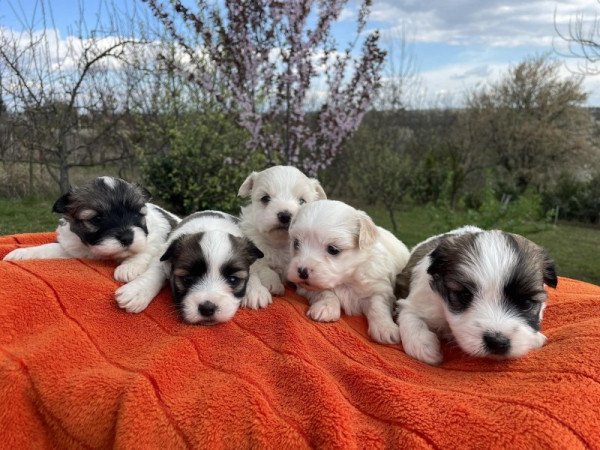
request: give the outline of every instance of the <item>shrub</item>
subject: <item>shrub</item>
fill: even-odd
[[[554,209],[559,208],[558,212],[559,218],[592,223],[596,224],[600,222],[600,172],[592,177],[589,181],[578,181],[566,175],[562,175],[554,188],[543,193],[543,204],[546,209]]]

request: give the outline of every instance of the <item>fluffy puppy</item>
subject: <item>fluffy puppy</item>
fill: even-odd
[[[170,280],[173,300],[185,322],[206,325],[228,321],[232,318],[240,305],[253,308],[266,307],[271,301],[271,295],[251,269],[251,264],[264,255],[255,247],[253,243],[243,236],[238,225],[238,219],[228,214],[216,211],[205,211],[189,215],[174,229],[164,247],[164,253],[153,261],[145,273],[116,291],[116,299],[120,306],[130,312],[139,312],[144,310],[161,289],[166,279]]]
[[[547,339],[539,331],[547,296],[544,286],[557,287],[557,278],[554,263],[545,250],[522,236],[497,230],[484,231],[471,225],[428,239],[414,248],[407,266],[397,278],[396,293],[400,298],[397,303],[398,319],[403,347],[407,354],[432,366],[443,362],[438,334],[447,335],[456,341],[459,347],[470,355],[515,358],[542,346]]]
[[[285,275],[290,259],[288,230],[291,222],[296,215],[301,205],[321,199],[326,199],[326,195],[318,180],[306,176],[299,170],[290,166],[276,166],[250,174],[239,189],[238,195],[245,198],[250,198],[250,204],[242,208],[240,226],[243,232],[264,254],[264,258],[255,263],[255,268],[262,283],[274,294],[280,295],[284,293],[284,287]]]
[[[158,252],[173,227],[180,221],[178,217],[153,204],[147,203],[150,198],[149,192],[139,185],[130,183],[118,178],[104,176],[96,178],[80,187],[71,189],[54,203],[52,211],[62,215],[57,230],[57,242],[34,247],[17,249],[4,256],[6,260],[70,258],[109,259],[123,262],[115,269],[114,276],[117,281],[128,282],[145,271],[153,255]]]
[[[407,263],[409,254],[406,246],[387,230],[376,226],[367,214],[339,201],[321,200],[303,206],[299,211],[290,228],[292,256],[287,274],[288,279],[299,286],[299,291],[309,299],[311,305],[306,315],[317,321],[334,321],[339,319],[341,307],[349,315],[363,314],[367,317],[370,335],[374,340],[384,343],[397,343],[400,339],[399,329],[393,320],[392,310],[395,299],[393,291],[395,277]]]

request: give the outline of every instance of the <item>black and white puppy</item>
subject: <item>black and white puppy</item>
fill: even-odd
[[[153,256],[160,250],[172,228],[180,221],[178,217],[153,204],[149,203],[150,195],[146,189],[136,184],[127,182],[119,178],[105,176],[96,178],[80,187],[72,189],[57,200],[53,206],[53,211],[62,215],[57,230],[57,242],[33,247],[16,249],[5,256],[5,260],[72,258],[99,259],[110,259],[123,262],[115,269],[114,276],[117,281],[129,282],[145,271]]]
[[[290,228],[291,250],[292,254],[287,277],[299,287],[298,292],[308,298],[311,305],[306,314],[316,321],[338,321],[342,309],[349,315],[363,314],[367,317],[369,334],[375,341],[385,343],[398,343],[400,339],[399,329],[394,322],[392,312],[395,300],[393,289],[396,275],[402,271],[409,258],[409,252],[405,245],[387,230],[376,226],[367,214],[339,201],[321,200],[302,206]]]
[[[242,208],[240,226],[243,232],[264,254],[264,258],[255,263],[255,268],[263,284],[273,294],[283,295],[287,268],[290,260],[289,239],[289,226],[296,215],[301,205],[326,198],[326,195],[318,180],[308,177],[295,167],[289,166],[274,166],[259,172],[254,172],[250,174],[239,189],[238,195],[242,197],[250,197],[250,203]]]
[[[140,312],[144,310],[161,289],[166,279],[170,280],[173,300],[185,322],[206,325],[228,321],[232,318],[240,306],[253,308],[266,307],[271,301],[271,295],[251,269],[251,264],[264,256],[249,239],[243,236],[238,225],[238,219],[228,214],[217,211],[203,211],[188,216],[174,229],[164,247],[164,253],[153,261],[146,272],[131,282],[119,288],[116,292],[116,299],[120,306],[130,312]]]
[[[398,321],[403,347],[407,354],[423,362],[434,365],[443,362],[438,333],[454,339],[462,350],[473,356],[516,358],[544,345],[546,338],[539,330],[547,296],[544,286],[557,287],[557,278],[554,263],[545,250],[522,236],[497,230],[485,231],[473,226],[467,226],[426,240],[413,249],[407,266],[397,278],[396,286]]]

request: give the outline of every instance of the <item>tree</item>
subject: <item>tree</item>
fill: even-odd
[[[336,0],[315,3],[311,0],[280,1],[270,0],[225,0],[221,7],[212,5],[206,0],[199,0],[197,10],[193,12],[179,0],[170,0],[170,8],[155,0],[145,0],[189,60],[180,65],[180,69],[189,73],[190,79],[219,96],[218,88],[230,95],[221,102],[235,116],[238,123],[250,133],[249,148],[263,150],[271,163],[280,162],[300,166],[311,175],[330,165],[345,139],[356,129],[373,99],[380,80],[380,75],[385,54],[378,46],[379,36],[377,31],[364,36],[361,55],[355,58],[352,53],[362,36],[372,0],[362,0],[358,12],[356,38],[340,53],[330,29],[349,0]],[[318,111],[309,111],[308,107],[319,81],[325,84]],[[201,45],[200,49],[194,45],[198,40]],[[309,26],[314,16],[314,26]]]
[[[112,141],[119,140],[119,126],[131,87],[118,84],[113,66],[127,60],[128,48],[137,41],[127,37],[112,16],[106,25],[99,22],[92,28],[81,18],[76,25],[76,29],[68,39],[61,40],[57,32],[49,27],[53,20],[50,2],[40,0],[36,9],[42,17],[31,17],[28,23],[33,24],[40,18],[44,28],[38,31],[28,24],[22,32],[4,29],[0,35],[0,70],[3,74],[1,81],[5,105],[11,116],[16,148],[12,153],[31,166],[35,162],[42,163],[64,194],[70,187],[70,170],[74,167],[84,167],[121,161],[131,157],[123,142],[117,142],[112,153],[106,151]],[[80,3],[80,17],[84,17],[83,3]]]

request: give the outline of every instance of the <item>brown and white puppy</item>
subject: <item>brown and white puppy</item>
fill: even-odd
[[[311,305],[306,315],[317,321],[334,321],[339,319],[342,308],[349,315],[363,314],[367,317],[370,336],[379,343],[397,343],[400,339],[399,329],[393,320],[392,310],[395,299],[393,291],[395,278],[407,263],[409,254],[407,247],[387,230],[376,226],[367,214],[339,201],[320,200],[301,207],[290,228],[292,258],[289,267],[287,277],[299,287],[298,292],[307,297]]]
[[[242,197],[250,197],[250,203],[242,208],[240,226],[243,232],[263,253],[265,257],[255,262],[255,269],[263,284],[273,294],[280,295],[284,293],[284,285],[286,272],[290,257],[288,229],[300,206],[313,201],[326,198],[326,194],[317,179],[308,177],[295,167],[289,166],[274,166],[259,172],[254,172],[250,174],[239,189],[238,195]]]
[[[271,301],[271,295],[250,268],[252,264],[264,255],[240,231],[237,218],[219,211],[204,211],[187,216],[173,231],[164,247],[164,253],[153,262],[145,273],[130,283],[119,288],[116,293],[116,299],[120,306],[130,312],[138,312],[143,311],[161,289],[166,279],[170,280],[173,300],[185,322],[206,325],[228,321],[232,318],[240,306],[253,308],[266,307]]]
[[[455,340],[461,349],[472,356],[484,356],[514,358],[522,356],[531,350],[542,347],[547,338],[539,331],[547,296],[544,286],[557,287],[557,278],[554,263],[545,250],[522,236],[497,230],[485,231],[473,226],[468,226],[428,239],[414,248],[407,266],[397,278],[396,286],[398,322],[405,353],[419,360],[434,365],[443,362],[438,334],[446,335]]]
[[[153,204],[149,203],[150,195],[145,188],[118,178],[104,176],[96,178],[81,186],[72,189],[57,200],[53,207],[53,212],[62,214],[57,231],[57,242],[33,247],[17,249],[6,255],[5,260],[70,258],[103,259],[122,261],[113,274],[117,281],[130,281],[145,271],[153,256],[160,251],[172,228],[180,221],[178,217]]]

